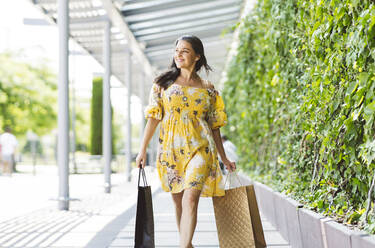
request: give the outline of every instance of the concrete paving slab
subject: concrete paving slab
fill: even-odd
[[[288,230],[287,226],[288,221],[286,213],[286,209],[282,207],[280,207],[275,211],[276,223],[277,223],[276,226],[282,235],[284,239],[288,239],[289,233],[288,235]],[[274,195],[274,200],[275,206],[282,206],[284,201],[285,201],[285,196],[281,194],[276,192]]]
[[[361,231],[356,231],[351,234],[351,240],[352,248],[374,248],[375,246],[375,240],[374,236],[370,235],[367,234]]]
[[[325,222],[324,223],[325,227],[325,231],[327,242],[327,247],[330,248],[340,247],[341,248],[351,248],[351,230],[348,228],[334,221],[327,221]]]
[[[275,205],[274,196],[272,189],[267,186],[263,184],[257,183],[254,184],[255,188],[255,191],[257,196],[262,196],[257,198],[257,202],[259,198],[259,200],[260,206],[259,204],[260,211],[264,212],[264,214],[268,217],[268,221],[274,226],[276,227],[277,226],[276,217],[276,209]]]
[[[171,197],[169,193],[162,192],[153,196],[155,232],[155,239],[156,247],[161,247],[165,248],[170,247],[179,247],[179,236],[177,229],[173,204]],[[211,198],[200,198],[200,201],[198,209],[198,221],[195,234],[193,240],[193,245],[198,248],[201,247],[213,247],[218,248],[219,244],[213,207]],[[133,217],[122,229],[114,239],[109,248],[122,247],[134,247],[135,218]],[[277,230],[273,225],[266,220],[262,214],[262,222],[265,233],[265,238],[269,247],[276,248],[281,247],[286,248],[290,248],[289,244],[285,241]]]
[[[134,242],[136,191],[136,180],[127,184],[120,175],[114,175],[112,194],[103,194],[102,175],[77,175],[72,177],[71,193],[75,200],[71,202],[70,211],[57,211],[57,205],[54,199],[56,191],[56,170],[50,172],[43,173],[34,177],[30,175],[15,175],[11,179],[0,177],[0,185],[6,185],[13,189],[13,193],[18,194],[16,198],[9,198],[9,192],[0,192],[0,197],[8,200],[6,205],[0,205],[0,211],[9,212],[8,216],[0,214],[0,248],[22,247],[47,248],[79,248],[134,247]],[[178,247],[179,235],[177,231],[174,208],[170,194],[161,191],[153,186],[153,190],[161,193],[155,193],[153,200],[154,206],[156,248]],[[201,198],[198,211],[198,222],[193,242],[196,247],[219,247],[215,219],[212,202],[212,198]],[[284,247],[289,247],[274,227],[261,215],[266,239],[270,248]],[[29,197],[34,191],[40,194],[26,212],[24,206],[28,206]],[[158,179],[156,172],[149,171],[148,178]]]
[[[24,174],[15,174],[10,178],[0,177],[0,185],[7,185],[8,191],[0,191],[0,198],[8,200],[0,205],[0,248],[27,247],[46,247],[50,248],[65,247],[85,247],[95,241],[93,248],[102,248],[107,246],[122,228],[124,224],[114,222],[118,217],[126,213],[127,209],[135,205],[137,190],[136,179],[129,183],[125,182],[124,176],[114,174],[112,178],[113,186],[111,194],[105,194],[103,188],[103,175],[73,175],[70,179],[70,189],[72,198],[69,211],[58,211],[54,194],[57,194],[57,168],[53,167],[35,176]],[[149,181],[157,190],[158,178],[155,172],[149,168],[147,172]],[[30,195],[37,195],[29,205]],[[13,194],[18,197],[9,197]]]
[[[265,237],[266,243],[268,247],[280,246],[284,245],[289,246],[288,242],[283,238],[279,231],[275,230],[273,231],[265,231]]]
[[[307,209],[302,208],[298,210],[299,217],[299,221],[301,230],[301,234],[303,246],[305,248],[323,248],[324,246],[322,236],[321,223],[321,219],[325,218],[319,214],[316,213]]]
[[[303,247],[302,244],[302,239],[300,227],[299,222],[299,216],[298,212],[300,208],[301,205],[297,202],[296,201],[289,198],[285,197],[283,202],[282,200],[281,205],[280,207],[284,209],[284,214],[285,212],[287,222],[286,223],[286,227],[288,231],[288,240],[291,246],[294,247]]]

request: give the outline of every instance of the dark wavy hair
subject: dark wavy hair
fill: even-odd
[[[204,54],[204,49],[202,41],[197,37],[193,35],[184,35],[180,37],[175,41],[175,46],[177,45],[180,40],[182,40],[186,41],[190,43],[195,53],[200,55],[200,59],[196,62],[195,67],[195,72],[199,72],[201,70],[202,66],[204,67],[207,75],[208,75],[209,71],[212,71],[212,68],[208,65],[207,60]],[[160,86],[164,89],[166,89],[177,79],[180,74],[180,70],[176,65],[174,59],[175,58],[172,58],[172,62],[168,69],[155,78],[154,83],[158,84]]]

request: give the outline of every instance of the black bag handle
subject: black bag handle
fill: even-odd
[[[147,182],[145,173],[144,168],[139,168],[139,172],[138,183],[138,188],[140,185],[140,179],[142,173],[143,182],[144,186],[148,186],[148,183]]]

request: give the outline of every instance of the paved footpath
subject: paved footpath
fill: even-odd
[[[178,247],[178,242],[179,238],[177,230],[173,203],[170,194],[162,192],[154,195],[153,200],[155,231],[155,240],[156,246],[161,248]],[[200,198],[198,213],[198,221],[196,231],[193,240],[194,247],[219,247],[219,243],[218,239],[212,202],[212,198]],[[135,218],[133,216],[123,228],[112,242],[109,248],[127,248],[134,247],[134,240]],[[278,232],[266,219],[262,217],[262,221],[267,245],[271,248],[290,248],[289,244],[284,240]]]
[[[125,224],[121,222],[128,213],[135,205],[137,194],[136,179],[129,183],[125,181],[125,176],[121,174],[112,174],[112,181],[113,186],[111,195],[103,193],[103,175],[70,175],[70,194],[72,199],[69,211],[58,211],[56,199],[58,181],[56,167],[48,168],[39,167],[37,176],[20,173],[15,174],[11,177],[5,176],[0,176],[0,248],[26,247],[71,248],[85,247],[100,248],[107,247]],[[148,171],[147,175],[154,189],[158,188],[158,180],[155,173]]]
[[[25,174],[14,175],[12,178],[0,177],[0,248],[7,248],[16,247],[81,248],[134,247],[134,227],[136,207],[136,180],[125,184],[123,175],[113,175],[113,190],[111,194],[104,194],[102,185],[103,175],[74,175],[70,176],[72,198],[70,211],[57,211],[57,203],[52,199],[56,197],[57,187],[57,179],[55,171],[33,176]],[[174,209],[170,194],[161,191],[156,173],[148,171],[147,176],[154,192],[153,197],[155,225],[156,247],[178,247],[178,236],[174,214]],[[193,242],[196,247],[219,247],[211,198],[200,198],[197,227]],[[268,247],[277,248],[288,248],[289,246],[276,230],[263,218],[263,224]]]

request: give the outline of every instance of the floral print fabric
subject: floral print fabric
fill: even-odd
[[[212,130],[223,126],[227,124],[227,117],[224,106],[224,102],[218,91],[213,88],[201,88],[179,85],[174,83],[164,91],[158,84],[153,84],[149,98],[149,103],[144,112],[146,118],[152,118],[161,120],[157,158],[157,169],[163,190],[169,192],[178,193],[187,188],[194,188],[202,191],[200,196],[205,197],[220,196],[224,195],[223,176],[218,162],[216,145],[213,138]]]

